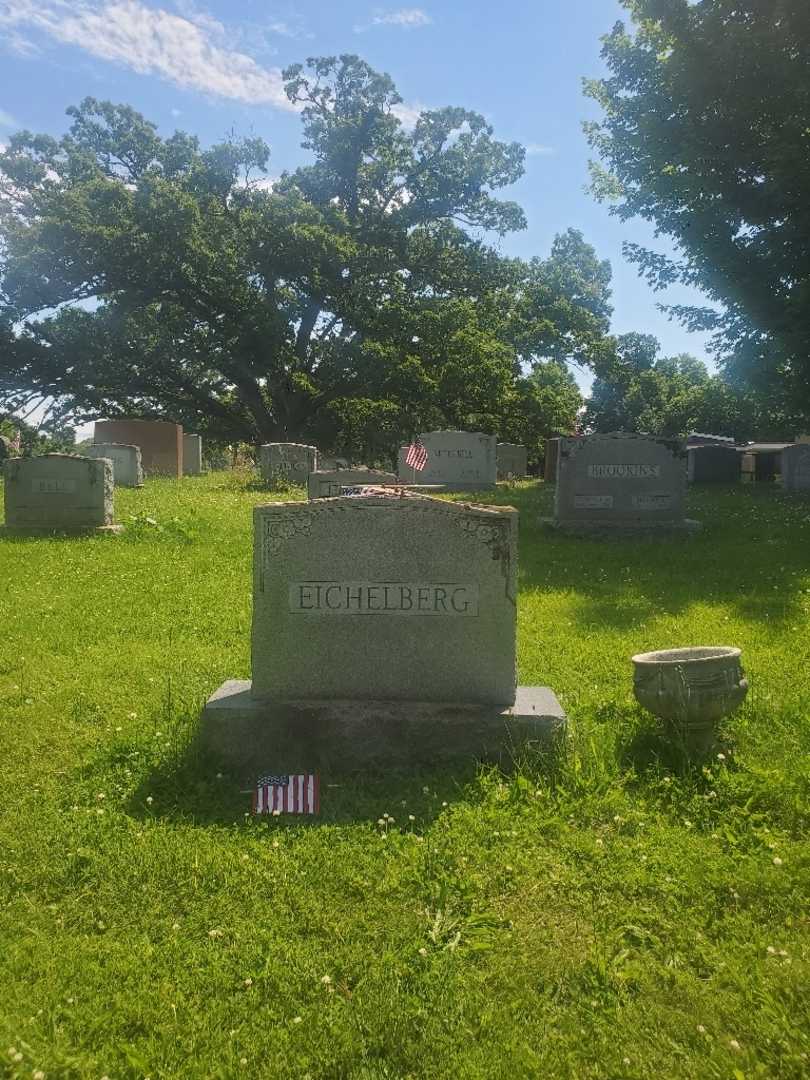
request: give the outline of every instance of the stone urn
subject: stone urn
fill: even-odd
[[[705,646],[663,650],[639,654],[632,657],[634,668],[634,693],[639,703],[666,723],[697,742],[711,741],[716,722],[736,709],[747,695],[748,683],[742,673],[740,648],[726,646]]]

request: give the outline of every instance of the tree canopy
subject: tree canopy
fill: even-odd
[[[679,280],[702,289],[714,304],[713,308],[675,307],[669,309],[691,328],[714,330],[714,347],[727,372],[760,389],[784,413],[800,407],[810,416],[810,68],[810,5],[804,0],[622,0],[635,22],[633,30],[620,21],[605,38],[602,54],[610,70],[607,78],[586,82],[586,92],[602,106],[602,120],[585,125],[591,144],[605,164],[593,166],[593,188],[598,197],[616,202],[612,210],[623,219],[641,215],[674,242],[678,257],[671,259],[631,244],[625,252],[656,289]]]
[[[521,208],[496,194],[522,175],[524,151],[518,144],[499,142],[481,115],[454,107],[423,112],[411,131],[395,115],[400,98],[391,80],[353,56],[311,60],[285,71],[287,95],[299,106],[308,164],[268,181],[269,148],[260,138],[232,138],[208,149],[182,131],[163,139],[153,124],[129,107],[89,99],[68,110],[72,123],[64,138],[17,132],[0,158],[2,253],[0,405],[11,408],[38,395],[55,401],[61,414],[83,419],[131,415],[171,417],[220,441],[302,440],[371,458],[390,452],[404,436],[426,427],[482,420],[496,433],[508,421],[510,403],[532,397],[523,381],[532,369],[573,360],[586,365],[608,333],[610,269],[575,230],[559,235],[547,259],[518,260],[502,257],[487,239],[525,226]],[[552,378],[530,408],[548,412],[548,427],[571,412],[571,382]]]

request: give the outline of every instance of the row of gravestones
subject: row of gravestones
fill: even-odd
[[[160,475],[197,475],[202,472],[202,441],[199,435],[184,434],[180,425],[154,421],[112,421],[96,423],[94,441],[84,455],[48,454],[31,458],[12,458],[3,463],[5,516],[6,527],[13,530],[52,531],[120,531],[114,520],[114,486],[142,487],[144,473]],[[138,438],[138,443],[121,441],[126,438]]]
[[[522,478],[527,474],[527,452],[525,446],[497,442],[496,436],[464,431],[436,431],[420,434],[419,440],[427,452],[427,464],[421,471],[408,467],[406,459],[408,447],[400,448],[397,474],[362,468],[342,469],[319,469],[319,452],[315,446],[292,443],[268,443],[260,447],[259,468],[263,481],[271,485],[283,481],[307,486],[310,499],[338,495],[343,487],[365,484],[383,485],[401,483],[458,490],[484,490],[493,488],[498,480]]]
[[[740,482],[746,456],[744,448],[722,445],[687,446],[686,455],[687,478],[690,483],[699,484],[715,483],[722,484],[732,484]],[[786,446],[770,456],[781,458],[781,472],[784,489],[790,491],[810,491],[810,458],[806,441],[798,441],[794,444]],[[564,437],[557,437],[547,440],[544,477],[547,482],[555,482],[557,475],[559,450]]]

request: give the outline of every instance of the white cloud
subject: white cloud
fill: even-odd
[[[423,27],[432,23],[432,19],[422,8],[403,8],[389,11],[381,9],[375,9],[369,22],[357,25],[353,28],[356,33],[361,33],[375,26],[394,26],[408,30]]]
[[[228,48],[223,43],[225,28],[216,20],[184,3],[188,16],[174,14],[163,9],[149,7],[137,0],[0,0],[0,27],[23,28],[44,34],[62,43],[76,46],[96,57],[126,66],[141,74],[155,74],[181,87],[251,104],[264,104],[283,109],[294,109],[284,92],[280,69],[262,67],[248,54]]]
[[[410,104],[404,102],[391,107],[392,114],[400,121],[406,130],[413,130],[422,112],[427,110],[429,107],[417,102]]]
[[[554,156],[557,152],[555,147],[547,145],[535,143],[532,142],[525,145],[526,154],[529,156]]]
[[[8,128],[13,127],[18,127],[17,122],[11,114],[0,107],[0,127]]]

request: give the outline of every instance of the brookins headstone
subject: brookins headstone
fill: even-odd
[[[183,431],[181,425],[163,421],[131,419],[109,421],[96,421],[94,431],[94,443],[119,443],[136,445],[141,449],[142,467],[147,476],[160,475],[180,478],[183,470]]]
[[[428,452],[426,467],[420,472],[415,473],[406,463],[407,446],[400,449],[398,465],[398,476],[402,483],[417,483],[427,485],[443,485],[449,490],[484,490],[495,486],[497,475],[496,448],[496,437],[478,432],[443,430],[419,434],[419,439]]]
[[[352,468],[329,470],[320,470],[310,473],[307,479],[308,496],[309,500],[338,496],[344,493],[343,488],[366,485],[383,486],[397,484],[397,479],[394,474],[378,470],[358,467]]]
[[[112,461],[113,467],[114,482],[116,486],[127,487],[140,487],[144,484],[140,447],[133,445],[110,443],[95,443],[86,448],[86,455],[95,458],[106,458]]]
[[[227,682],[210,698],[203,715],[202,741],[238,768],[262,768],[282,760],[284,769],[329,764],[356,766],[371,762],[432,762],[447,757],[502,752],[508,743],[538,738],[565,719],[554,694],[545,688],[516,688],[517,510],[450,503],[411,493],[376,494],[260,506],[254,510],[253,683]]]
[[[612,433],[560,439],[553,525],[587,531],[594,529],[643,529],[658,528],[693,531],[701,526],[684,518],[686,483],[686,452],[684,443],[677,439],[620,433]]]
[[[307,444],[285,443],[264,443],[260,448],[260,471],[263,482],[270,485],[283,482],[306,486],[309,474],[318,468],[318,451],[316,447]]]
[[[527,475],[527,450],[525,446],[518,444],[498,443],[496,448],[497,480],[521,479]]]
[[[781,472],[784,489],[791,492],[801,492],[810,493],[810,443],[798,443],[782,449],[781,460]]]
[[[55,453],[36,457],[11,459],[3,464],[4,480],[5,521],[8,531],[72,532],[95,531],[117,532],[122,527],[113,524],[113,467],[110,459]]]

